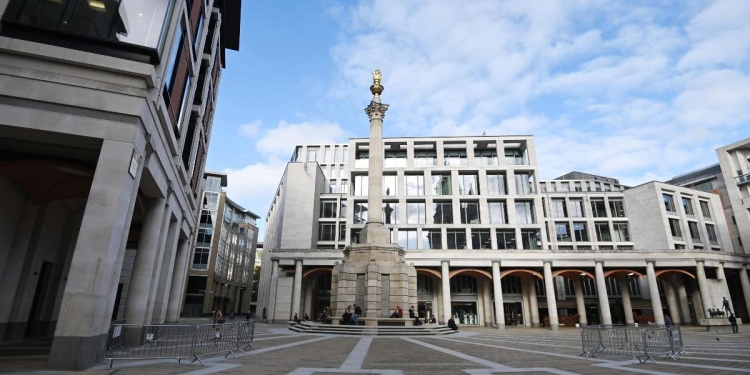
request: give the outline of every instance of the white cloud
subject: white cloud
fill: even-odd
[[[264,218],[270,202],[267,201],[273,196],[282,176],[286,163],[285,161],[274,157],[270,157],[265,161],[251,164],[239,169],[235,169],[229,168],[222,171],[227,174],[228,182],[226,190],[229,197]]]
[[[241,125],[238,127],[237,134],[249,138],[254,137],[258,133],[261,128],[261,121],[255,121],[253,122]]]
[[[347,132],[343,130],[339,124],[324,121],[316,122],[311,122],[289,123],[283,120],[278,123],[277,127],[267,130],[261,138],[257,141],[256,146],[262,153],[267,154],[288,156],[292,154],[296,145],[303,144],[328,143],[334,143],[346,140],[348,136]]]

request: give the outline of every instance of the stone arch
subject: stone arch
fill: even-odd
[[[465,274],[477,277],[481,274],[489,279],[493,279],[490,273],[486,271],[477,269],[458,269],[460,270],[455,270],[450,272],[449,277],[450,278],[460,274]]]
[[[501,271],[500,276],[501,280],[505,276],[517,274],[515,275],[521,278],[525,278],[531,276],[535,276],[539,278],[539,279],[543,279],[543,275],[540,273],[535,271],[522,269],[517,269],[513,270]]]
[[[320,268],[315,268],[305,271],[302,276],[303,278],[312,277],[316,277],[321,275],[328,274],[332,272],[332,268],[322,267],[318,267]]]
[[[614,270],[608,270],[603,273],[604,277],[608,277],[613,276],[613,277],[622,276],[621,274],[625,274],[626,275],[631,273],[638,276],[639,277],[645,277],[645,275],[635,270],[627,269],[618,269]]]
[[[683,274],[694,279],[697,279],[694,275],[687,271],[679,269],[666,269],[664,270],[660,270],[656,272],[655,273],[655,277],[660,278],[658,277],[678,274]]]
[[[558,270],[552,273],[552,277],[562,276],[568,278],[578,277],[582,275],[582,274],[594,279],[594,275],[589,272],[584,270],[572,269],[568,269],[564,270]]]
[[[442,277],[441,273],[435,270],[426,268],[417,268],[416,270],[418,274],[423,274],[428,275],[432,277],[439,279],[443,278]]]

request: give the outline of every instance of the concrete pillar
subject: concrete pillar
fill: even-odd
[[[583,291],[582,284],[582,279],[578,278],[577,280],[573,280],[574,289],[576,301],[577,311],[578,315],[580,316],[579,321],[581,327],[587,326],[587,316],[585,307]]]
[[[313,284],[314,279],[309,279],[305,282],[304,289],[304,308],[302,313],[301,318],[304,317],[305,313],[309,315],[311,319],[315,320],[318,317],[314,317],[312,311]],[[249,288],[248,291],[251,292]]]
[[[535,279],[533,277],[526,281],[529,288],[529,305],[531,324],[532,327],[540,327],[538,301],[538,296]]]
[[[595,276],[596,280],[597,292],[599,302],[600,318],[600,324],[610,326],[612,323],[609,301],[606,287],[606,283],[603,271],[603,265],[601,261],[595,261]]]
[[[134,153],[144,155],[133,143],[104,140],[99,155],[69,273],[49,358],[50,368],[60,370],[84,370],[93,366],[98,358],[103,358],[103,349],[109,327],[106,323],[112,316],[113,305],[110,301],[116,293],[128,234],[144,162],[138,163],[133,177],[130,172],[131,157]]]
[[[711,300],[706,277],[703,260],[698,260],[696,264],[696,274],[701,298],[702,308],[702,314],[706,317],[706,310],[710,308],[717,308],[712,304]]]
[[[620,289],[625,318],[625,323],[628,325],[634,325],[633,309],[632,308],[631,297],[629,291],[629,281],[627,277],[622,277],[618,279]]]
[[[493,323],[493,310],[491,298],[491,286],[490,288],[491,280],[489,279],[483,279],[482,282],[483,288],[482,292],[483,294],[484,320],[484,326],[492,327]]]
[[[444,261],[441,265],[442,275],[441,273],[442,289],[443,315],[443,319],[442,323],[447,324],[448,320],[452,317],[451,306],[450,284],[449,281],[450,276],[449,273],[449,262]]]
[[[190,239],[184,238],[179,241],[175,265],[175,269],[173,273],[172,281],[167,308],[166,321],[169,322],[175,322],[179,320],[183,300],[184,290],[186,284],[187,272],[190,250]]]
[[[723,262],[718,265],[717,271],[717,279],[720,280],[725,290],[725,297],[729,303],[731,312],[736,315],[735,309],[733,305],[733,302],[731,297],[726,279],[726,276],[724,271]]]
[[[692,324],[692,319],[689,306],[684,280],[682,276],[678,275],[675,279],[676,279],[676,285],[677,293],[680,305],[681,313],[681,321],[684,324]]]
[[[158,280],[158,287],[155,296],[151,320],[153,324],[160,324],[165,323],[167,306],[171,288],[176,256],[177,247],[179,236],[181,217],[176,219],[170,214],[168,217],[169,223],[168,230],[163,252],[163,258],[161,262],[160,272]]]
[[[275,312],[277,292],[279,269],[278,260],[272,260],[271,277],[271,286],[269,292],[269,299],[267,313],[267,322],[273,324],[275,319]],[[334,309],[336,307],[331,307]]]
[[[364,243],[373,244],[390,244],[390,233],[389,229],[383,226],[382,199],[382,188],[383,150],[382,127],[384,115],[388,108],[388,104],[382,104],[379,93],[375,90],[371,90],[374,96],[365,111],[369,118],[370,122],[370,126],[368,180],[368,206],[370,209],[368,213],[368,220],[364,230]],[[377,88],[382,89],[379,79],[373,84],[372,89]]]
[[[531,316],[530,311],[531,309],[530,304],[530,300],[529,296],[530,288],[527,280],[526,282],[522,282],[522,298],[523,312],[522,314],[523,318],[524,326],[531,327]]]
[[[292,305],[290,311],[290,320],[293,318],[295,313],[299,313],[301,304],[302,277],[303,267],[302,260],[295,260],[295,272],[293,282],[293,294]]]
[[[739,271],[742,289],[744,295],[744,299],[746,304],[746,310],[750,316],[750,279],[748,276],[748,269],[750,266],[745,263]]]
[[[551,266],[551,262],[545,260],[544,265],[544,279],[545,283],[550,327],[551,330],[559,330],[559,324],[557,308],[556,303],[556,298],[554,286],[554,279],[552,276]]]
[[[652,306],[655,322],[658,325],[664,325],[664,319],[663,310],[659,293],[657,281],[655,274],[653,261],[647,261],[647,279],[649,287]]]
[[[676,325],[680,325],[682,323],[679,310],[679,307],[675,290],[672,283],[672,277],[668,277],[664,282],[665,290],[669,312],[672,323]]]
[[[493,262],[492,267],[493,286],[494,292],[495,312],[496,310],[495,318],[496,328],[501,329],[505,329],[505,323],[504,308],[502,287],[500,273],[500,267],[498,262]]]

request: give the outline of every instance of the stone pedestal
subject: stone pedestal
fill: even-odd
[[[405,263],[405,251],[396,245],[388,244],[361,244],[351,246],[344,250],[344,261],[334,267],[332,272],[331,305],[334,318],[341,316],[347,307],[361,301],[365,301],[362,306],[363,316],[370,318],[386,318],[400,306],[405,314],[411,306],[417,307],[417,274],[414,267]]]

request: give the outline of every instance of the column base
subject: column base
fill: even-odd
[[[506,326],[505,327],[505,323],[498,323],[495,327],[496,329],[501,330],[505,330]]]
[[[584,327],[588,326],[588,323],[586,322],[582,322],[584,323],[578,323],[580,327]]]
[[[536,323],[532,322],[531,325],[532,328],[538,328],[540,327],[540,323]]]
[[[49,368],[57,370],[82,371],[91,368],[98,362],[103,360],[104,354],[102,348],[106,345],[107,333],[101,335],[86,337],[70,337],[56,336],[54,337],[49,358]]]
[[[550,330],[556,331],[559,330],[559,324],[554,324],[550,323]]]

